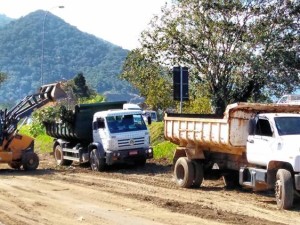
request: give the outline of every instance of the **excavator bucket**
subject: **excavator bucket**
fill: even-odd
[[[54,101],[68,97],[67,96],[67,95],[63,89],[61,87],[61,83],[52,83],[54,84],[49,84],[41,86],[39,93],[40,94],[40,98],[45,99],[49,99],[50,101]]]

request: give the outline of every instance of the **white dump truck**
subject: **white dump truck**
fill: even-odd
[[[164,118],[165,123],[164,134],[166,139],[178,145],[174,155],[174,176],[177,184],[182,187],[186,188],[200,186],[204,178],[220,178],[222,175],[226,186],[241,185],[258,191],[271,189],[275,190],[275,195],[278,208],[283,209],[288,209],[292,207],[295,195],[299,195],[300,185],[300,105],[267,104],[245,103],[237,103],[228,105],[222,118],[209,115],[166,114]]]
[[[75,110],[67,117],[58,122],[54,121],[49,122],[45,121],[46,132],[50,136],[54,137],[53,148],[53,154],[58,166],[69,166],[73,162],[84,163],[89,162],[92,170],[99,171],[105,170],[107,166],[119,163],[133,163],[142,166],[146,163],[146,159],[153,158],[153,150],[150,144],[150,133],[143,119],[141,110],[122,110],[124,102],[101,102],[103,103],[81,104],[75,106]]]

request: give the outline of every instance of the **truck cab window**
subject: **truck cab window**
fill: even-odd
[[[265,119],[259,119],[256,124],[255,131],[255,135],[268,136],[272,136],[273,134],[269,121]]]
[[[278,133],[280,135],[299,135],[300,133],[300,117],[292,117],[288,116],[290,117],[276,117],[274,118],[276,127],[277,127]]]

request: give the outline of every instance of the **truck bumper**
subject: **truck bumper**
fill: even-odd
[[[300,174],[296,174],[294,175],[295,181],[295,189],[299,191],[300,191]]]
[[[135,162],[139,160],[148,159],[153,158],[153,149],[154,148],[150,147],[146,149],[133,149],[129,150],[111,151],[106,153],[106,163],[109,165],[113,165],[111,164],[130,162]]]

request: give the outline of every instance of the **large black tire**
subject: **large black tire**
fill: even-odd
[[[22,164],[22,162],[20,161],[13,161],[7,164],[13,169],[19,170],[21,168]]]
[[[192,186],[197,188],[200,187],[203,181],[204,177],[204,171],[202,163],[199,162],[195,160],[192,160],[192,164],[194,169],[194,178]]]
[[[227,170],[223,176],[223,180],[225,187],[225,188],[229,189],[233,189],[240,186],[239,183],[239,172],[237,171],[232,170],[228,170],[228,172]]]
[[[27,152],[22,155],[22,161],[23,169],[26,170],[36,170],[39,164],[39,159],[36,153],[32,152]]]
[[[106,168],[105,158],[99,158],[97,153],[96,151],[98,150],[94,149],[90,152],[90,165],[92,170],[95,171],[100,171],[100,172],[105,170]]]
[[[289,209],[293,206],[294,194],[293,180],[292,177],[291,172],[285,169],[279,169],[277,172],[276,176],[275,189],[275,195],[278,209]]]
[[[61,166],[69,166],[71,165],[73,161],[71,160],[69,160],[63,159],[63,153],[62,149],[60,145],[56,145],[55,149],[54,150],[54,155],[53,153],[56,163],[56,165]]]
[[[190,160],[186,157],[180,157],[176,162],[174,169],[174,175],[177,185],[184,188],[189,188],[193,186],[195,176],[194,169],[193,165],[191,160]]]

